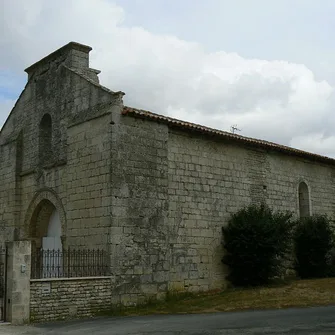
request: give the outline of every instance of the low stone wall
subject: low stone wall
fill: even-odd
[[[31,280],[30,289],[30,318],[31,322],[41,322],[59,320],[71,318],[87,317],[94,316],[97,312],[108,308],[111,303],[111,277],[86,277],[84,278],[64,278],[42,279]]]

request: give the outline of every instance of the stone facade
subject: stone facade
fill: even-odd
[[[222,264],[221,228],[232,213],[251,202],[265,202],[276,210],[293,211],[297,217],[304,206],[304,213],[327,214],[335,218],[335,160],[267,142],[215,130],[122,106],[123,92],[112,92],[99,84],[98,71],[89,68],[89,47],[74,43],[70,43],[27,69],[28,82],[0,133],[0,223],[4,230],[0,242],[29,238],[37,248],[46,233],[46,223],[52,208],[58,209],[61,225],[63,247],[102,247],[109,253],[112,285],[111,302],[128,305],[141,302],[150,297],[163,297],[168,290],[182,290],[197,291],[225,287],[225,270]],[[38,296],[35,281],[32,285],[32,296]]]
[[[110,307],[111,295],[111,279],[104,277],[98,278],[94,277],[88,278],[81,278],[42,280],[31,280],[30,318],[31,322],[46,322],[56,320],[63,320],[71,318],[91,317]]]
[[[86,238],[90,236],[90,246],[106,245],[109,231],[110,183],[110,129],[109,125],[110,113],[120,110],[122,92],[115,93],[98,85],[97,71],[88,68],[88,54],[91,48],[72,43],[27,69],[29,80],[1,131],[0,138],[0,221],[5,233],[0,237],[1,241],[17,238],[28,238],[40,236],[31,236],[31,225],[38,226],[36,198],[49,194],[50,200],[57,209],[65,214],[62,218],[62,228],[65,245],[87,245]],[[51,125],[45,119],[46,114],[50,119]],[[78,228],[82,232],[78,235]],[[49,133],[50,137],[44,135]]]

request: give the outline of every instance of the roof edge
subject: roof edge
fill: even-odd
[[[122,91],[113,91],[106,87],[94,81],[81,72],[69,67],[65,65],[63,65],[64,68],[80,77],[96,87],[101,89],[108,93],[115,95],[120,95],[124,96],[126,94]]]
[[[241,142],[247,145],[261,147],[264,149],[271,150],[301,157],[311,160],[318,161],[329,164],[335,165],[335,159],[328,157],[283,145],[268,141],[239,135],[216,129],[201,125],[180,120],[151,112],[126,106],[123,107],[122,114],[125,115],[147,119],[158,122],[162,122],[172,127],[178,128],[189,131],[208,134],[235,141],[236,142]]]
[[[27,87],[30,81],[31,80],[28,80],[21,92],[17,99],[16,100],[7,117],[5,120],[5,121],[0,129],[0,142],[1,144],[1,139],[2,133],[5,128],[5,127],[12,115],[14,110],[16,107],[19,101]]]

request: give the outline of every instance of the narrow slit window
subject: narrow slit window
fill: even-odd
[[[41,164],[44,164],[51,160],[52,154],[52,120],[50,114],[45,114],[42,118],[42,119],[39,126],[39,159]]]
[[[310,201],[309,190],[307,185],[305,182],[301,182],[299,185],[299,191],[298,189],[299,195],[299,214],[301,218],[309,217],[310,215]]]

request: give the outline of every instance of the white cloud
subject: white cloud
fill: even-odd
[[[243,135],[266,139],[335,157],[335,119],[333,111],[335,107],[334,88],[325,81],[317,81],[312,72],[302,64],[294,64],[283,61],[269,61],[257,59],[246,59],[236,54],[223,52],[207,53],[200,44],[183,41],[174,36],[160,35],[147,31],[140,27],[127,27],[122,24],[126,13],[119,7],[106,0],[61,0],[56,2],[37,0],[29,1],[29,6],[10,0],[5,0],[5,31],[3,43],[5,51],[0,55],[0,62],[13,71],[21,70],[71,40],[91,45],[93,49],[90,65],[103,71],[100,76],[102,84],[112,89],[126,91],[125,102],[133,106],[222,129],[229,130],[232,124],[237,124]]]
[[[292,139],[291,144],[294,147],[298,147],[304,150],[308,150],[322,154],[326,156],[330,156],[335,157],[335,135],[327,137],[325,137],[323,133],[313,133],[303,136],[297,136]]]

